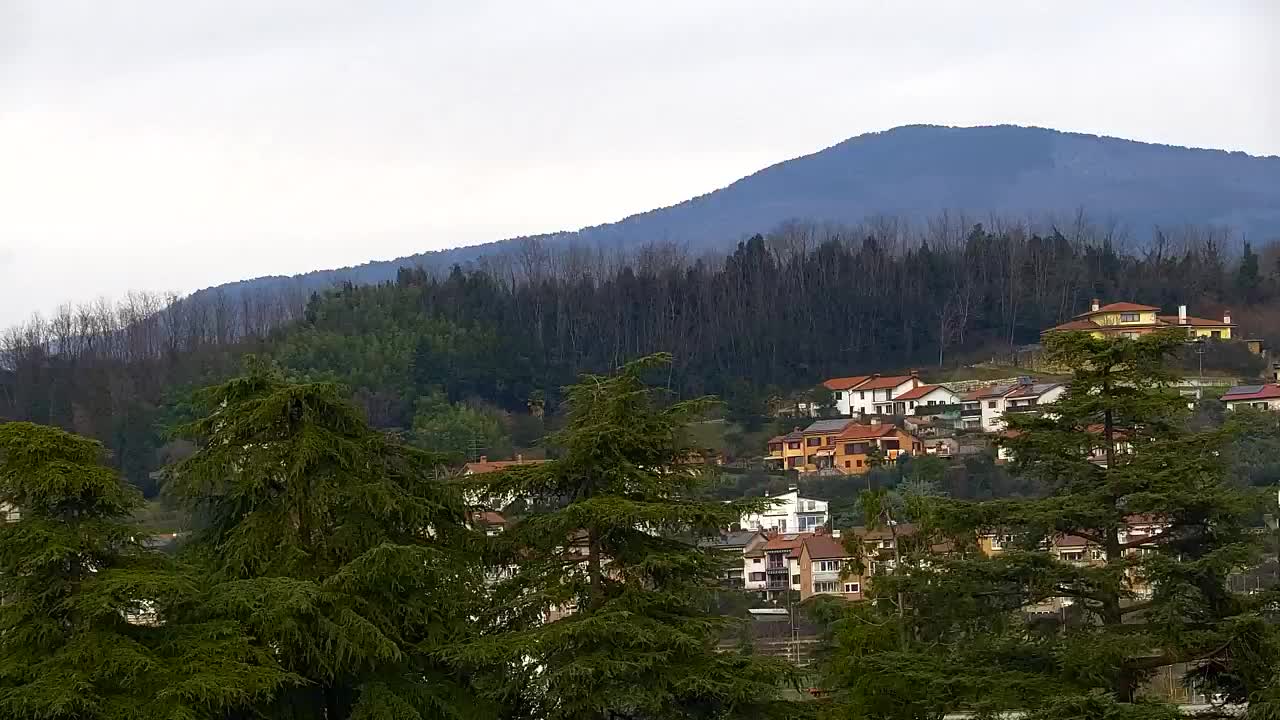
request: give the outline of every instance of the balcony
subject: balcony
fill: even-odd
[[[1013,405],[1009,406],[1005,409],[1005,413],[1025,413],[1035,411],[1039,409],[1037,403],[1029,403],[1031,404],[1017,405]]]
[[[976,418],[981,416],[982,412],[980,407],[975,408],[962,408],[960,412],[960,418]]]

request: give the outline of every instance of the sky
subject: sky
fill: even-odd
[[[0,328],[57,306],[136,290],[188,292],[237,279],[329,268],[521,235],[603,223],[719,188],[762,167],[868,132],[909,124],[981,125],[1015,123],[1182,145],[1280,156],[1280,5],[1276,0],[984,1],[651,0],[623,2],[518,0],[0,0]]]

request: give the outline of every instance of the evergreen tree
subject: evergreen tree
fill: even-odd
[[[223,713],[271,692],[289,679],[265,650],[255,647],[229,623],[183,624],[172,619],[180,608],[192,602],[197,591],[190,579],[163,556],[145,549],[145,536],[128,518],[141,503],[141,496],[101,462],[102,448],[98,443],[52,428],[26,423],[0,424],[0,507],[16,517],[0,516],[0,717],[16,720],[105,720],[222,717]]]
[[[503,698],[510,717],[607,720],[740,717],[779,708],[778,686],[792,676],[786,668],[768,660],[716,649],[728,620],[712,614],[714,587],[723,570],[722,559],[696,546],[696,538],[715,535],[761,503],[705,500],[699,492],[704,475],[678,463],[680,431],[709,405],[704,399],[662,405],[643,381],[644,372],[670,360],[660,355],[629,363],[612,376],[587,376],[566,391],[568,425],[549,439],[564,450],[561,459],[545,464],[519,467],[481,481],[490,498],[522,497],[532,510],[503,534],[511,576],[495,586],[494,615],[486,620],[491,635],[461,652],[470,660],[506,666],[512,682],[493,692]]]
[[[1261,284],[1261,278],[1258,255],[1253,251],[1250,243],[1245,242],[1236,275],[1236,289],[1239,296],[1245,303],[1252,303],[1257,301]]]
[[[261,365],[251,364],[249,374],[200,392],[198,399],[209,414],[181,430],[200,445],[198,453],[169,470],[171,491],[191,506],[202,525],[188,551],[208,568],[216,583],[204,613],[246,623],[262,647],[270,648],[285,668],[305,681],[256,708],[272,718],[387,719],[475,715],[478,710],[456,670],[437,661],[435,652],[465,636],[479,579],[460,551],[468,533],[460,500],[437,477],[437,458],[372,429],[332,384],[291,384]]]
[[[1167,387],[1175,378],[1166,368],[1167,358],[1183,340],[1176,334],[1149,335],[1139,339],[1103,339],[1067,332],[1045,340],[1052,361],[1074,372],[1065,395],[1039,415],[1006,416],[1012,430],[1003,441],[1013,454],[1014,471],[1037,480],[1048,492],[1044,498],[971,503],[936,499],[890,574],[874,578],[872,594],[890,601],[856,608],[838,623],[828,679],[846,709],[886,717],[934,717],[954,711],[1026,710],[1052,718],[1088,709],[1097,716],[1136,717],[1170,714],[1170,710],[1139,702],[1143,684],[1159,670],[1188,669],[1206,687],[1239,702],[1267,698],[1279,649],[1264,614],[1266,598],[1232,593],[1227,576],[1257,561],[1257,537],[1246,523],[1258,500],[1226,480],[1222,433],[1188,431],[1185,400]],[[1064,537],[1082,538],[1089,548],[1084,557],[1061,557],[1051,552]],[[999,549],[980,548],[982,537],[1001,539]],[[1130,532],[1135,523],[1146,525],[1147,533]]]

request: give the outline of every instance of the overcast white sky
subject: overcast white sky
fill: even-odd
[[[0,326],[65,301],[118,295],[129,289],[189,291],[240,278],[341,266],[440,248],[604,222],[712,190],[761,167],[867,132],[910,123],[1036,125],[1176,144],[1280,155],[1280,0],[981,2],[658,0],[623,2],[512,0],[0,0]]]

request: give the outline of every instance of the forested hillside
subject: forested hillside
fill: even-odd
[[[923,237],[909,237],[893,227],[845,229],[794,223],[745,242],[723,260],[691,259],[671,246],[650,246],[627,257],[548,248],[532,242],[477,269],[439,275],[404,267],[394,282],[305,296],[262,294],[169,302],[137,295],[118,306],[74,307],[6,333],[0,416],[62,426],[105,442],[128,479],[146,489],[151,472],[181,448],[168,445],[165,428],[188,416],[184,400],[190,388],[228,377],[248,351],[264,354],[296,376],[343,382],[376,426],[405,430],[460,455],[477,449],[495,455],[532,444],[558,412],[560,388],[582,372],[603,370],[657,350],[674,354],[666,384],[683,395],[714,393],[727,399],[729,415],[742,420],[760,416],[770,395],[805,389],[829,375],[952,364],[965,358],[1007,357],[1011,348],[1038,340],[1039,331],[1084,310],[1092,297],[1153,303],[1173,312],[1180,302],[1211,318],[1229,307],[1246,333],[1280,341],[1276,247],[1254,249],[1219,231],[1195,228],[1153,238],[1150,251],[1125,251],[1106,231],[1083,222],[1044,236],[1012,223],[995,228],[967,226],[941,215]]]
[[[659,239],[698,253],[723,253],[754,233],[796,218],[841,225],[860,224],[871,218],[888,216],[919,225],[944,210],[983,217],[993,214],[1034,220],[1045,233],[1055,223],[1068,224],[1080,208],[1089,208],[1131,240],[1145,246],[1154,227],[1178,227],[1186,224],[1230,226],[1258,243],[1280,238],[1280,158],[1162,145],[1037,128],[1005,126],[963,128],[915,125],[857,136],[820,151],[765,168],[725,187],[668,207],[649,210],[615,222],[532,238],[547,247],[627,252]],[[429,252],[389,261],[376,261],[354,267],[309,273],[292,278],[258,278],[222,287],[226,292],[299,286],[315,289],[346,281],[362,284],[390,281],[400,266],[424,266],[437,271],[518,250],[527,237]],[[425,243],[449,243],[447,238],[423,238]]]

